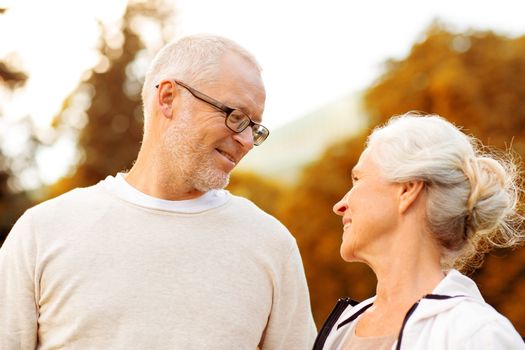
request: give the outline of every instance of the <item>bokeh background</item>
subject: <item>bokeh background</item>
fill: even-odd
[[[436,16],[409,42],[404,43],[408,49],[399,57],[384,57],[381,65],[365,86],[356,90],[351,82],[354,77],[345,72],[329,78],[341,86],[348,81],[348,94],[335,93],[332,100],[296,115],[288,121],[270,122],[271,134],[267,143],[255,150],[234,173],[228,189],[232,192],[247,197],[283,222],[297,239],[302,255],[309,285],[314,316],[319,327],[339,297],[346,295],[358,300],[374,295],[375,277],[365,265],[344,263],[338,255],[342,231],[340,219],[331,212],[332,205],[350,188],[350,171],[362,150],[365,137],[373,127],[387,120],[389,116],[415,110],[441,114],[488,145],[515,152],[519,160],[525,156],[525,30],[511,33],[494,29],[463,28]],[[93,185],[107,176],[130,168],[139,149],[142,132],[142,111],[139,93],[147,64],[156,50],[177,35],[177,1],[145,1],[131,0],[122,2],[120,9],[105,17],[96,17],[95,30],[90,37],[74,36],[67,40],[57,40],[53,33],[44,31],[52,22],[66,19],[75,2],[65,2],[61,12],[56,5],[47,7],[43,4],[21,7],[12,2],[0,3],[0,243],[4,240],[15,221],[29,207],[76,187]],[[522,335],[525,331],[525,248],[493,251],[480,269],[471,273],[488,302],[510,319]],[[49,77],[45,88],[35,89],[31,79],[37,72],[30,63],[40,58],[6,44],[15,40],[24,41],[26,45],[38,47],[42,55],[61,55],[77,50],[74,41],[93,42],[83,68],[76,74],[67,74],[70,79],[58,98],[53,77],[64,77],[61,70],[46,71]],[[322,73],[331,62],[331,56],[306,70],[297,83],[303,85],[314,84],[308,76]],[[289,18],[292,31],[294,19],[301,15],[300,2],[295,9],[277,15]],[[294,50],[291,40],[287,49],[280,48],[267,54],[286,60],[287,50]],[[213,14],[233,22],[243,16],[226,11]],[[36,11],[45,21],[24,20],[24,11]],[[45,103],[52,98],[61,100],[58,108],[47,107]],[[376,38],[367,44],[371,47],[388,44]],[[281,118],[292,113],[283,108]],[[320,25],[316,18],[310,18],[312,25]],[[60,33],[68,32],[67,26],[61,26]],[[344,48],[346,42],[338,41],[337,46]],[[278,110],[272,106],[270,118]],[[411,8],[397,8],[401,13]],[[362,47],[353,54],[359,57]],[[470,2],[475,12],[476,3]],[[266,28],[260,28],[263,37]],[[357,64],[349,59],[348,65]]]

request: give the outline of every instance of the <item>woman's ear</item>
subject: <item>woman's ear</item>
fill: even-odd
[[[401,192],[399,206],[399,210],[401,214],[405,213],[408,209],[412,207],[416,201],[422,194],[425,184],[422,180],[414,180],[412,181],[405,182],[401,184]]]
[[[173,102],[175,97],[176,91],[174,83],[168,81],[164,81],[159,84],[158,88],[157,97],[157,102],[161,111],[163,116],[169,119],[173,118]]]

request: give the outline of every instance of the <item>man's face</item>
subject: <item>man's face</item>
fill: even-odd
[[[230,173],[238,163],[254,146],[250,127],[240,133],[232,132],[225,124],[225,114],[218,109],[193,97],[190,93],[179,87],[179,92],[183,94],[184,105],[174,115],[174,119],[164,135],[163,143],[169,156],[169,165],[178,176],[182,176],[191,188],[203,192],[213,189],[225,187],[228,183]],[[226,54],[222,60],[213,83],[205,84],[194,88],[230,107],[241,109],[255,122],[260,123],[265,101],[265,92],[259,72],[242,58],[234,54]]]

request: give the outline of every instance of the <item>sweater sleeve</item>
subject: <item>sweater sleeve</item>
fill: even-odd
[[[479,329],[471,336],[465,339],[465,345],[464,349],[474,350],[476,349],[513,350],[525,349],[525,343],[521,337],[514,328],[512,324],[506,319],[502,319],[500,320],[495,320],[487,323]]]
[[[298,248],[294,241],[289,253],[288,259],[284,259],[284,264],[281,270],[281,274],[275,286],[271,311],[263,340],[260,346],[260,350],[302,350],[311,349],[317,332],[312,316],[308,289],[302,262]]]
[[[19,350],[24,349],[35,349],[37,344],[37,326],[38,312],[36,304],[35,287],[35,244],[32,233],[30,215],[26,213],[18,220],[0,249],[0,349]]]

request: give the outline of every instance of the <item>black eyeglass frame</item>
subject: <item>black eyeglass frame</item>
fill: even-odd
[[[225,124],[232,132],[239,133],[243,132],[246,128],[251,127],[252,131],[253,141],[255,146],[259,146],[266,140],[270,133],[268,129],[261,124],[255,122],[245,113],[238,109],[232,108],[197,90],[182,82],[178,80],[173,79],[170,80],[181,86],[187,90],[196,98],[211,105],[216,108],[220,110],[226,114],[225,119]],[[246,124],[240,123],[240,128],[235,129],[228,125],[228,121],[233,112],[237,111],[246,117],[250,122]],[[256,132],[252,127],[256,126],[258,130],[262,130],[263,133]],[[257,139],[259,135],[265,136],[261,139]],[[160,85],[160,84],[154,85],[157,89]]]

